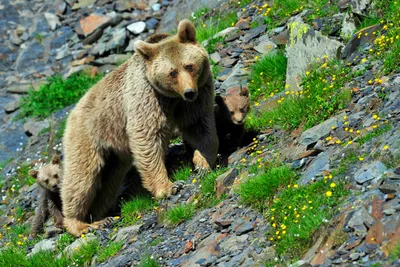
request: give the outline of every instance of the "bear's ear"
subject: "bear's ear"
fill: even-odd
[[[224,103],[224,99],[221,95],[217,95],[216,97],[215,95],[215,100],[216,104],[221,105],[225,104]]]
[[[52,158],[51,163],[54,164],[60,164],[61,162],[60,156],[57,154],[55,154]]]
[[[39,171],[37,170],[33,170],[33,169],[29,171],[29,175],[36,179],[38,176]]]
[[[136,53],[140,54],[144,59],[149,60],[154,57],[156,51],[154,45],[150,44],[140,40],[138,40],[138,41],[134,43],[134,48]]]
[[[188,21],[190,20],[185,19],[185,20],[180,21],[178,27],[178,33],[179,41],[182,43],[195,43],[196,41],[196,31],[195,27],[192,22]]]
[[[247,87],[243,87],[242,89],[241,87],[240,96],[250,97],[249,96],[249,91]]]

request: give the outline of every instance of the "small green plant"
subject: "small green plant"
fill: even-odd
[[[265,56],[257,61],[251,68],[250,79],[251,83],[249,84],[251,100],[255,101],[260,99],[262,97],[268,97],[273,95],[285,89],[285,84],[287,64],[287,59],[283,51],[279,50],[278,52],[274,53],[270,53]]]
[[[150,194],[140,194],[133,199],[129,201],[122,204],[121,214],[122,216],[122,224],[126,226],[131,225],[137,222],[140,217],[146,212],[148,212],[152,210],[157,204],[157,203],[152,197]]]
[[[98,255],[97,259],[99,263],[106,261],[109,258],[117,254],[119,250],[123,247],[123,241],[118,241],[120,242],[112,242],[106,247],[101,249]]]
[[[359,157],[357,155],[354,150],[350,150],[343,153],[345,154],[343,158],[340,161],[339,165],[332,171],[332,175],[335,176],[345,174],[347,170],[348,172],[349,166],[350,166],[354,165],[358,160]]]
[[[142,267],[158,267],[160,266],[157,261],[150,256],[151,255],[146,255],[141,261],[139,266]]]
[[[398,240],[397,242],[393,249],[389,252],[389,256],[391,260],[396,260],[400,258],[400,243]]]
[[[251,205],[258,209],[263,210],[272,199],[278,191],[295,180],[297,176],[293,170],[286,166],[282,165],[283,166],[274,167],[270,169],[260,171],[257,176],[249,180],[241,185],[239,192],[241,201],[246,204]]]
[[[198,19],[194,20],[194,23],[196,27],[196,38],[200,43],[208,39],[210,42],[214,35],[228,27],[231,27],[237,20],[237,16],[235,12],[233,12],[225,15],[226,16],[221,16],[221,14],[219,14],[208,19],[209,20],[203,21],[202,19]]]
[[[390,131],[392,128],[393,127],[389,124],[385,124],[379,128],[369,133],[364,136],[360,137],[356,140],[357,142],[360,146],[366,143],[379,136],[380,136],[386,132]]]
[[[150,246],[156,246],[157,245],[163,241],[163,239],[159,237],[160,238],[157,238],[153,240],[150,242]]]
[[[49,78],[47,83],[43,85],[42,84],[38,90],[30,90],[27,95],[21,99],[21,104],[19,118],[28,117],[34,117],[43,118],[47,117],[52,113],[77,102],[82,97],[84,93],[102,78],[100,74],[92,78],[89,74],[81,73],[71,75],[68,79],[64,79],[59,75]]]
[[[35,33],[37,34],[33,37],[40,43],[42,43],[43,39],[43,36],[39,33]]]
[[[259,26],[260,26],[258,21],[256,20],[255,20],[251,22],[250,27],[251,29],[256,28]]]
[[[66,233],[62,235],[61,234],[56,244],[56,247],[58,251],[62,251],[69,245],[73,242],[74,242],[76,238],[72,235],[68,233]]]
[[[165,215],[166,223],[171,226],[176,226],[183,222],[183,221],[191,219],[194,214],[195,210],[195,208],[193,204],[180,204],[166,211]]]
[[[55,136],[56,140],[60,140],[62,138],[65,131],[67,119],[67,117],[66,117],[62,119],[59,124],[59,129],[57,131]]]
[[[172,179],[170,180],[175,181],[181,181],[179,180],[185,181],[188,179],[191,174],[191,166],[187,164],[182,166],[181,167],[173,172]]]
[[[182,138],[179,136],[169,142],[172,144],[176,144],[174,145],[179,144],[182,142]]]

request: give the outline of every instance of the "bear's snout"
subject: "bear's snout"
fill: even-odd
[[[197,92],[195,92],[195,90],[191,88],[187,89],[185,89],[183,94],[185,102],[186,101],[194,101],[197,97]]]

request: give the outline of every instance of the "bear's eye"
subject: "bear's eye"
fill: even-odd
[[[178,71],[174,70],[170,72],[170,76],[174,78],[176,78],[178,73],[176,72]]]
[[[46,179],[43,181],[47,184],[49,181],[50,180]]]
[[[185,68],[188,72],[192,72],[193,70],[193,65],[189,64],[190,65],[186,65]]]
[[[58,178],[58,174],[54,174],[53,177],[57,179]]]
[[[229,113],[232,115],[234,115],[234,112],[232,111]]]
[[[247,112],[246,111],[245,108],[240,108],[240,112],[243,113]]]

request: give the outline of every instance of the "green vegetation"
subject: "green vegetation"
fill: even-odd
[[[65,131],[67,119],[67,117],[65,117],[65,118],[61,120],[59,124],[59,128],[58,131],[57,131],[55,136],[56,140],[58,140],[62,138]]]
[[[159,237],[160,238],[157,238],[153,240],[150,242],[150,246],[156,246],[157,245],[163,241],[163,239]]]
[[[256,101],[263,97],[267,97],[272,96],[277,93],[285,89],[285,84],[287,64],[287,59],[283,51],[279,50],[278,52],[268,54],[256,62],[251,68],[250,78],[248,79],[252,82],[249,85],[251,100]]]
[[[151,255],[146,255],[141,261],[141,262],[139,266],[140,267],[158,267],[160,266],[157,261],[150,256]]]
[[[142,194],[138,195],[133,199],[129,201],[122,204],[121,214],[122,216],[122,224],[125,226],[131,225],[135,223],[143,214],[150,211],[155,207],[156,207],[157,203],[152,197],[150,194]]]
[[[191,166],[187,164],[185,164],[178,169],[174,171],[172,175],[172,179],[171,180],[175,182],[176,181],[186,181],[189,177],[191,175],[192,169],[191,171]]]
[[[62,251],[69,245],[74,242],[76,238],[72,235],[68,233],[67,233],[60,235],[58,242],[56,243],[56,247],[58,251]]]
[[[106,261],[109,258],[117,254],[119,250],[123,247],[123,241],[118,241],[120,242],[112,242],[108,244],[108,246],[100,250],[99,254],[97,259],[99,263]]]
[[[74,74],[65,80],[59,75],[49,78],[47,83],[40,86],[39,90],[30,90],[27,95],[22,98],[21,103],[19,118],[26,117],[34,117],[43,118],[47,117],[52,113],[77,102],[83,95],[86,91],[102,78],[102,76],[98,75],[92,78],[89,74],[81,73]]]
[[[339,165],[332,171],[332,175],[335,176],[345,174],[349,167],[350,166],[354,164],[359,160],[359,155],[358,157],[354,150],[350,150],[345,152],[343,157],[340,161]]]
[[[400,243],[398,240],[396,244],[394,247],[389,253],[389,258],[392,260],[396,260],[400,258]]]
[[[379,136],[380,136],[386,132],[390,131],[392,129],[392,125],[388,124],[384,124],[384,125],[377,129],[370,132],[364,136],[361,136],[356,140],[357,142],[360,146],[366,143]]]
[[[257,176],[251,179],[245,183],[241,184],[240,191],[240,198],[242,202],[246,204],[251,205],[260,210],[263,210],[266,206],[272,199],[276,193],[286,185],[295,181],[297,177],[296,173],[291,169],[286,166],[282,165],[283,166],[274,167],[270,169],[260,171]]]
[[[191,219],[194,214],[195,210],[195,206],[192,204],[182,204],[175,206],[165,212],[164,216],[165,216],[166,223],[171,226],[176,226],[185,221]]]
[[[285,93],[277,102],[277,107],[271,111],[268,111],[260,114],[255,112],[251,113],[246,121],[246,127],[250,129],[259,130],[263,129],[268,125],[277,125],[288,130],[293,130],[303,124],[303,131],[312,127],[335,115],[338,110],[344,109],[351,99],[351,91],[343,89],[344,84],[353,77],[350,68],[337,61],[327,61],[306,74],[303,78],[303,90],[297,91],[288,89]]]

